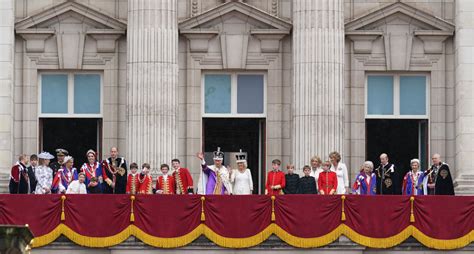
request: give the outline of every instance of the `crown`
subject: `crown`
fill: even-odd
[[[241,151],[243,150],[241,148],[238,154],[237,152],[235,156],[236,157],[236,161],[237,163],[241,163],[244,162],[245,164],[246,160],[247,154]]]
[[[213,159],[216,160],[223,160],[224,158],[224,154],[220,149],[222,148],[218,147],[217,149],[218,150],[213,153],[214,157]]]

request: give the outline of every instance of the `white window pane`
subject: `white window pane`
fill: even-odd
[[[41,112],[51,114],[68,114],[68,79],[67,75],[59,74],[43,74],[41,77]]]
[[[238,75],[237,82],[238,87],[237,90],[237,113],[242,114],[260,114],[264,113],[264,80],[263,75]]]
[[[393,76],[368,76],[367,101],[367,111],[369,115],[393,115],[393,104],[394,100],[393,81]]]
[[[426,115],[426,76],[400,76],[400,115]]]
[[[79,114],[100,114],[100,88],[100,75],[96,74],[78,74],[74,76],[74,113]]]
[[[205,77],[205,109],[205,113],[231,113],[231,79],[230,75],[226,75],[206,74]]]

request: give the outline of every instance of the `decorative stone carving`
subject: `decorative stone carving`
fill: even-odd
[[[385,65],[387,70],[409,70],[412,63],[421,61],[419,58],[415,60],[412,59],[412,50],[415,36],[422,41],[425,54],[438,54],[442,53],[443,47],[443,43],[448,37],[453,35],[454,25],[401,2],[397,2],[383,8],[351,21],[345,24],[345,33],[347,37],[353,41],[353,52],[356,54],[372,54],[372,44],[379,36],[383,37],[385,60]],[[362,59],[371,59],[366,57]],[[361,58],[357,55],[356,58]]]
[[[189,41],[189,50],[193,57],[198,60],[215,64],[216,60],[216,56],[203,56],[202,53],[208,53],[211,40],[218,39],[221,62],[223,68],[235,68],[244,69],[248,63],[248,56],[249,44],[253,36],[260,41],[260,50],[262,54],[273,54],[280,51],[280,40],[290,33],[292,25],[286,21],[262,11],[240,1],[227,1],[227,2],[215,8],[209,10],[194,17],[184,20],[179,24],[180,34],[186,37]],[[262,61],[267,61],[268,57],[261,55]]]

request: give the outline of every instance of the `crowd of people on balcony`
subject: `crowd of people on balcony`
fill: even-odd
[[[220,195],[248,195],[254,192],[251,170],[247,166],[246,154],[241,152],[236,154],[236,169],[223,164],[224,154],[219,148],[213,154],[213,164],[209,165],[205,160],[203,152],[196,155],[201,163],[201,170],[195,191],[193,178],[187,168],[182,167],[179,159],[173,159],[170,166],[162,163],[159,168],[162,173],[153,181],[150,164],[144,163],[140,166],[135,162],[128,165],[126,160],[119,156],[119,150],[114,146],[110,150],[110,157],[102,161],[98,160],[96,151],[90,150],[86,152],[87,162],[78,169],[74,168],[74,158],[64,149],[56,149],[57,158],[53,163],[54,156],[47,152],[29,156],[21,155],[11,170],[9,190],[13,194],[81,194],[92,193],[115,194],[181,194]],[[297,173],[293,164],[286,165],[286,174],[281,169],[281,162],[278,158],[273,160],[265,182],[265,195],[298,194],[310,194],[331,195],[335,194],[378,195],[454,195],[453,182],[448,164],[442,162],[439,154],[432,155],[432,166],[425,170],[421,169],[420,160],[415,158],[410,161],[410,169],[405,173],[390,162],[388,155],[384,153],[380,155],[380,164],[376,169],[372,161],[364,161],[354,180],[350,183],[347,166],[341,162],[341,155],[337,152],[331,152],[325,162],[318,156],[311,157],[310,163],[302,168],[302,177]]]

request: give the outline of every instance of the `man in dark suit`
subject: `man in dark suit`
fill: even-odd
[[[36,154],[34,154],[30,156],[30,165],[27,169],[27,173],[29,178],[30,188],[30,193],[32,193],[34,194],[36,188],[37,182],[37,180],[35,174],[36,168],[38,165],[38,158]]]

